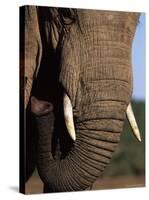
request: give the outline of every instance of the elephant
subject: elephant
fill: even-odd
[[[37,137],[37,167],[39,175],[45,186],[45,192],[81,191],[91,187],[97,178],[101,176],[111,159],[118,146],[126,115],[132,124],[133,129],[138,140],[141,141],[140,134],[130,104],[133,85],[131,61],[131,49],[134,36],[140,13],[131,12],[109,11],[79,9],[30,6],[24,6],[24,27],[25,31],[24,38],[24,48],[23,52],[24,58],[24,72],[23,83],[24,105],[25,109],[30,109],[35,122]]]

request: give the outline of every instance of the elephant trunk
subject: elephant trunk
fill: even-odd
[[[39,134],[38,143],[39,148],[38,151],[38,168],[39,174],[44,183],[51,189],[49,190],[54,192],[63,191],[72,191],[83,190],[87,188],[92,185],[95,180],[99,177],[107,165],[110,161],[112,154],[115,150],[120,139],[120,132],[122,131],[123,123],[125,116],[125,111],[126,107],[121,105],[121,103],[117,102],[112,102],[112,104],[106,104],[103,109],[104,111],[99,113],[100,117],[93,117],[94,111],[89,113],[90,115],[90,120],[87,114],[83,116],[84,120],[76,121],[76,130],[77,136],[76,141],[68,155],[64,159],[56,160],[53,158],[51,149],[52,134],[54,130],[54,118],[53,109],[52,105],[49,105],[49,113],[40,116],[36,116],[37,125]],[[107,112],[106,116],[104,112]]]
[[[126,13],[122,14],[118,12],[99,12],[80,11],[78,13],[81,30],[74,24],[71,28],[69,34],[65,36],[61,52],[61,63],[60,82],[65,90],[66,94],[70,97],[72,104],[75,120],[76,140],[72,148],[64,158],[55,160],[52,154],[52,135],[55,130],[55,115],[52,104],[43,102],[39,106],[38,101],[33,101],[32,111],[36,114],[36,118],[39,134],[38,143],[38,168],[39,174],[44,183],[49,187],[51,191],[70,191],[83,190],[92,185],[95,180],[99,177],[109,162],[118,144],[122,130],[125,117],[126,110],[131,98],[132,88],[131,59],[131,45],[138,17],[138,14],[130,14]]]

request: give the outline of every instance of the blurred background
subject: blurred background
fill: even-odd
[[[109,165],[106,169],[102,177],[94,183],[92,190],[101,189],[123,188],[132,187],[143,187],[145,184],[145,31],[145,13],[142,13],[140,17],[135,36],[133,43],[132,52],[133,77],[133,89],[132,104],[135,115],[141,134],[142,142],[138,142],[134,136],[130,127],[126,119],[123,132],[121,136],[121,140],[120,144]],[[33,175],[26,184],[26,193],[41,193],[43,190],[43,185],[40,179],[36,170]]]

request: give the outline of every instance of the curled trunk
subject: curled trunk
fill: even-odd
[[[42,116],[37,116],[36,119],[38,126],[39,136],[38,141],[39,150],[38,165],[38,169],[40,176],[44,182],[50,189],[50,191],[70,191],[83,190],[92,185],[93,182],[100,176],[107,165],[109,163],[113,153],[115,150],[120,139],[120,132],[122,131],[124,116],[125,118],[125,107],[120,106],[119,115],[120,116],[114,117],[114,113],[118,111],[116,107],[114,108],[107,107],[109,110],[107,115],[103,117],[102,115],[94,117],[81,121],[76,122],[76,126],[77,138],[71,151],[64,159],[59,160],[55,160],[52,155],[51,148],[52,134],[54,131],[54,115],[51,109],[50,113]],[[115,106],[118,106],[119,103],[115,102]],[[90,115],[92,113],[87,113]]]

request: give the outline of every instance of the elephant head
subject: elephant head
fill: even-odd
[[[131,47],[139,15],[138,13],[83,10],[74,11],[73,9],[41,8],[41,10],[48,10],[49,14],[45,21],[40,19],[40,8],[31,7],[28,9],[33,9],[38,17],[35,27],[40,28],[31,32],[34,36],[31,42],[35,42],[31,51],[35,50],[32,57],[32,52],[29,56],[33,61],[31,77],[36,73],[39,63],[41,48],[44,53],[45,44],[49,42],[49,48],[51,48],[56,61],[52,62],[55,66],[47,65],[51,70],[49,74],[53,80],[46,87],[50,97],[43,100],[39,94],[40,100],[32,95],[31,100],[31,107],[32,111],[35,115],[38,131],[38,171],[40,176],[43,181],[50,189],[50,191],[72,191],[83,190],[92,185],[95,180],[101,175],[109,162],[118,145],[126,114],[132,114],[130,103],[132,91]],[[60,141],[63,136],[63,141],[67,140],[71,144],[64,155],[54,157],[52,144],[53,136],[58,130]],[[137,137],[141,140],[133,115],[130,119],[133,123]],[[31,88],[26,85],[26,94],[30,95]],[[41,71],[44,65],[44,57],[40,64]],[[45,28],[45,39],[41,37]],[[68,132],[72,139],[68,138]],[[50,52],[47,47],[45,51]],[[63,149],[61,141],[60,148]],[[59,127],[55,126],[59,123]]]

